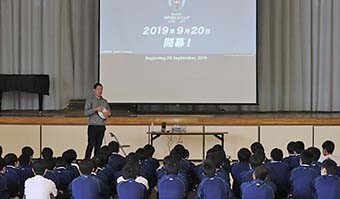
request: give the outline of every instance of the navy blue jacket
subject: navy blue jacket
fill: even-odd
[[[7,187],[6,179],[5,179],[3,174],[1,172],[0,174],[0,199],[8,199],[10,198],[9,193]]]
[[[117,153],[113,153],[109,158],[108,164],[114,171],[118,171],[123,170],[121,169],[125,166],[126,162],[126,159],[124,157]]]
[[[266,181],[262,181],[262,180],[257,179],[252,181],[243,183],[241,184],[242,196],[243,199],[274,199],[276,190],[276,186],[270,182]]]
[[[269,169],[271,179],[270,180],[276,185],[277,189],[276,195],[279,197],[285,197],[288,195],[290,187],[289,181],[290,171],[289,166],[284,163],[280,161],[276,162],[277,161],[272,161],[266,165]]]
[[[292,170],[290,178],[291,190],[290,190],[292,199],[293,198],[312,198],[314,193],[314,181],[317,176],[318,178],[318,175],[312,167],[308,165],[302,165]]]
[[[300,164],[300,155],[289,155],[289,156],[283,159],[283,162],[287,164],[290,169],[291,170],[299,166]]]
[[[128,179],[125,181],[123,181],[117,184],[117,190],[118,198],[121,199],[142,199],[145,197],[146,189],[143,185],[137,182],[133,179]]]
[[[14,197],[18,195],[20,190],[21,183],[20,182],[19,170],[18,169],[11,166],[7,166],[6,168],[6,172],[4,173],[4,177],[6,180],[8,190],[10,197]]]
[[[70,185],[71,194],[71,198],[76,199],[101,199],[105,197],[102,194],[101,186],[100,181],[93,176],[89,175],[80,175],[80,176],[73,180],[71,184]]]
[[[232,191],[230,189],[229,185],[225,183],[223,179],[217,176],[212,176],[214,177],[204,177],[200,183],[198,187],[196,195],[196,199],[232,199],[233,197]]]
[[[165,175],[158,181],[157,186],[159,195],[159,199],[182,199],[186,198],[187,192],[187,184],[186,179],[183,175],[179,174],[179,175],[172,174],[168,174],[166,175]]]
[[[337,176],[333,175],[326,175],[324,176],[320,176],[315,179],[314,187],[315,189],[315,199],[339,199],[340,197],[340,180]]]
[[[233,164],[231,167],[231,174],[233,178],[233,182],[232,189],[235,197],[239,198],[241,197],[241,193],[240,186],[242,182],[242,178],[241,174],[244,173],[245,173],[250,170],[250,167],[248,162],[240,162]]]

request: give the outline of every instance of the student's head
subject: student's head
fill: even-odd
[[[183,156],[186,160],[187,159],[190,157],[190,153],[188,149],[184,149],[186,150],[183,150]]]
[[[94,172],[97,166],[96,167],[95,161],[94,161],[90,159],[86,159],[79,162],[79,169],[81,173],[81,174],[85,175],[89,175],[93,172]]]
[[[254,153],[255,157],[256,155],[258,159],[261,160],[262,163],[264,163],[266,159],[266,157],[264,151],[260,150],[258,150]]]
[[[295,151],[297,154],[301,154],[305,149],[305,146],[303,142],[301,141],[296,141],[295,144]]]
[[[265,166],[261,165],[262,166],[258,166],[255,170],[253,174],[253,179],[258,179],[263,181],[266,180],[268,174],[268,170]]]
[[[174,157],[179,161],[179,160],[183,159],[183,155],[184,157],[183,152],[183,151],[179,149],[174,149],[176,148],[172,149],[170,152],[170,155]]]
[[[101,97],[102,96],[103,88],[102,84],[100,83],[96,83],[93,87],[94,94],[98,97]]]
[[[325,156],[333,154],[335,147],[335,146],[334,142],[333,142],[329,140],[325,141],[322,145],[323,151],[323,155],[325,155]]]
[[[66,150],[64,153],[63,151],[62,157],[63,157],[65,162],[68,164],[70,164],[76,161],[77,157],[77,152],[76,154],[75,150],[71,149]]]
[[[321,165],[321,175],[325,175],[330,174],[328,175],[333,175],[335,174],[336,166],[337,168],[337,163],[334,161],[330,159],[327,159],[323,161]]]
[[[13,153],[10,153],[6,154],[5,158],[4,156],[5,164],[8,166],[17,166],[18,160],[17,156]]]
[[[251,152],[246,148],[241,148],[238,152],[237,154],[238,158],[239,161],[242,162],[249,162],[249,159],[251,155]]]
[[[249,159],[249,163],[252,169],[254,169],[261,165],[262,165],[263,162],[260,157],[257,156],[259,155],[253,154]]]
[[[57,157],[56,160],[56,165],[57,169],[59,167],[66,167],[67,165],[67,164],[63,157]]]
[[[126,156],[126,162],[132,162],[136,164],[140,163],[139,162],[139,159],[137,155],[135,154],[137,153],[132,152],[130,153]]]
[[[154,157],[153,156],[155,152],[155,149],[152,145],[148,144],[143,147],[146,155],[147,155],[148,158]]]
[[[204,161],[202,165],[203,171],[205,175],[210,177],[215,175],[216,169],[216,165],[214,161],[208,159]]]
[[[41,153],[43,159],[52,159],[53,157],[53,150],[51,148],[47,147],[43,148],[43,149]]]
[[[321,153],[319,149],[315,147],[310,147],[306,150],[309,151],[313,154],[313,162],[315,162],[319,160],[321,155]]]
[[[117,153],[119,152],[119,147],[120,147],[119,143],[115,141],[111,141],[108,146],[110,153],[114,153],[112,152]]]
[[[34,152],[32,148],[28,146],[24,146],[26,147],[23,147],[21,151],[22,153],[22,155],[29,157],[33,157]]]
[[[20,155],[18,159],[20,165],[23,166],[28,166],[30,164],[31,158],[27,156],[21,155]]]
[[[36,176],[37,175],[44,175],[47,169],[48,165],[47,166],[46,161],[40,159],[35,161],[32,164],[32,169]]]
[[[6,164],[4,159],[0,157],[0,172],[4,172],[5,170]]]
[[[168,156],[164,158],[164,164],[165,170],[167,174],[178,174],[178,173],[180,169],[180,164],[177,160],[177,159],[171,156]]]
[[[271,157],[273,161],[282,161],[283,157],[283,153],[281,149],[275,148],[271,151]]]
[[[139,148],[136,150],[136,154],[139,160],[142,161],[146,159],[147,158],[147,154],[146,156],[145,152],[143,148]]]
[[[250,148],[252,153],[254,154],[255,153],[258,151],[263,151],[264,153],[264,148],[262,144],[259,142],[253,142],[255,143],[251,144]]]
[[[178,145],[175,145],[173,149],[182,151],[183,150],[186,148],[182,145],[180,144],[176,144]]]
[[[311,165],[312,161],[313,163],[313,158],[314,158],[312,153],[310,151],[306,150],[304,150],[300,155],[300,163],[302,164]]]
[[[139,165],[135,163],[131,162],[129,162],[123,167],[122,172],[124,179],[136,179],[139,173]]]
[[[288,143],[287,146],[287,150],[289,154],[295,154],[295,150],[296,146],[295,147],[296,143],[293,141],[292,141]]]
[[[97,153],[94,159],[95,163],[96,163],[97,167],[101,168],[105,167],[106,163],[107,165],[108,159],[108,158],[106,154],[102,152],[98,152],[100,153]]]

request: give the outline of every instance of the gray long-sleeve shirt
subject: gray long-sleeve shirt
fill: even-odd
[[[102,98],[98,98],[94,95],[93,95],[87,99],[85,103],[84,114],[89,117],[88,123],[91,125],[101,126],[105,125],[105,120],[101,118],[98,114],[94,109],[100,106],[107,109],[109,112],[110,110],[110,108],[108,103],[106,99]]]

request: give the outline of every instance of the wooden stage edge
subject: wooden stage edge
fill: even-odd
[[[245,116],[239,117],[235,116],[231,117],[226,116],[218,117],[205,115],[199,116],[191,115],[185,116],[177,115],[140,115],[142,116],[128,117],[112,117],[107,120],[106,125],[149,125],[152,123],[155,125],[159,125],[163,122],[165,122],[169,125],[240,125],[340,125],[340,117],[296,117],[292,116],[274,117],[267,117]],[[87,125],[87,117],[64,117],[42,116],[0,116],[0,125],[11,125],[15,124],[30,125]]]

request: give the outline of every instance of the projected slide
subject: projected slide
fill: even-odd
[[[122,0],[101,0],[100,11],[100,81],[104,84],[105,96],[110,102],[117,103],[210,103],[214,104],[241,103],[256,103],[256,0]]]

